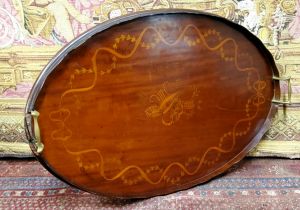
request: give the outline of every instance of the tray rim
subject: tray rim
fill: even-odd
[[[273,57],[269,50],[265,46],[260,39],[253,34],[244,27],[223,17],[210,13],[202,11],[187,9],[158,9],[156,10],[143,11],[125,15],[106,21],[95,26],[74,39],[57,52],[56,54],[41,71],[30,92],[27,100],[24,112],[24,123],[25,133],[31,149],[34,155],[38,160],[52,175],[74,187],[94,194],[122,198],[146,198],[158,195],[163,195],[182,190],[195,186],[195,185],[204,183],[228,170],[232,165],[242,160],[246,155],[250,151],[257,145],[264,134],[267,131],[271,124],[271,120],[277,111],[278,105],[272,102],[269,112],[262,126],[257,133],[251,140],[249,144],[238,154],[229,161],[225,165],[198,179],[188,182],[185,184],[180,185],[180,189],[175,186],[168,187],[168,190],[165,190],[164,193],[156,194],[155,195],[150,191],[142,196],[116,196],[115,194],[105,193],[97,193],[89,190],[77,185],[66,179],[57,173],[48,163],[36,150],[32,141],[34,138],[33,131],[33,125],[30,112],[34,110],[34,106],[37,98],[44,85],[47,78],[71,51],[82,45],[94,35],[117,25],[140,18],[158,15],[179,14],[188,14],[206,16],[226,24],[240,32],[247,37],[247,39],[256,45],[257,49],[263,53],[266,60],[271,68],[273,76],[279,76],[279,72],[277,68]],[[280,99],[280,90],[279,81],[273,80],[274,88],[274,99]]]

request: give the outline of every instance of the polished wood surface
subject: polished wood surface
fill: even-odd
[[[220,18],[197,14],[159,14],[138,18],[116,25],[98,33],[90,38],[80,46],[71,51],[47,78],[33,108],[40,113],[39,123],[44,150],[38,157],[48,169],[65,181],[87,191],[116,197],[146,197],[164,194],[187,188],[205,181],[221,173],[245,156],[248,151],[259,141],[275,108],[272,103],[275,88],[272,78],[274,66],[261,43],[243,29]]]

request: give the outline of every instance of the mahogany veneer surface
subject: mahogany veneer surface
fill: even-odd
[[[88,191],[106,195],[121,197],[145,197],[169,193],[201,183],[219,174],[241,159],[256,144],[266,128],[268,120],[275,109],[272,103],[275,86],[272,80],[272,76],[275,69],[268,53],[259,41],[243,28],[221,18],[200,14],[177,13],[165,14],[147,15],[113,25],[102,32],[100,24],[98,32],[67,54],[47,78],[35,102],[34,109],[40,113],[39,122],[42,141],[45,147],[39,158],[54,174],[71,184]]]

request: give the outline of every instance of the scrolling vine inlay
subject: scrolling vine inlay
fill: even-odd
[[[61,141],[66,152],[71,155],[74,156],[81,173],[95,175],[106,181],[113,181],[118,180],[127,185],[134,185],[138,183],[146,182],[152,185],[156,185],[162,182],[168,183],[173,185],[179,182],[187,176],[192,176],[198,173],[204,165],[211,166],[220,160],[221,156],[234,150],[237,137],[247,135],[252,125],[252,120],[256,118],[261,105],[266,102],[263,93],[266,83],[260,76],[256,68],[241,65],[239,61],[239,48],[234,38],[229,37],[225,38],[221,37],[221,33],[215,29],[210,29],[204,33],[193,24],[187,24],[181,31],[177,38],[171,42],[164,37],[156,27],[152,26],[145,27],[138,35],[128,33],[128,34],[123,33],[116,37],[110,47],[103,46],[96,49],[90,59],[91,67],[87,68],[85,67],[75,68],[73,72],[69,78],[68,89],[61,94],[59,108],[49,113],[49,118],[56,125],[57,129],[53,130],[50,137],[54,141]],[[111,162],[108,163],[100,148],[91,148],[80,150],[75,150],[67,143],[74,138],[73,130],[69,128],[70,118],[74,114],[65,103],[71,99],[80,111],[82,102],[79,94],[88,92],[94,89],[99,80],[104,81],[107,75],[110,75],[122,70],[119,63],[137,54],[138,50],[155,50],[162,45],[170,47],[183,46],[190,48],[201,48],[211,53],[223,62],[229,62],[234,66],[234,70],[246,74],[245,81],[245,88],[249,88],[253,95],[248,99],[244,105],[244,117],[236,121],[231,129],[228,130],[220,136],[217,144],[208,147],[205,151],[198,154],[192,154],[186,158],[183,162],[176,161],[165,164],[154,164],[143,167],[137,164],[130,164],[112,172],[106,172],[106,164],[115,163],[120,165],[118,158],[111,158]],[[141,97],[145,104],[131,104],[130,107],[137,107],[142,106],[143,113],[139,113],[140,120],[151,120],[154,124],[158,118],[161,124],[167,127],[171,127],[178,124],[178,126],[202,112],[202,105],[206,102],[201,99],[202,87],[200,83],[193,81],[186,84],[179,80],[177,81],[161,80],[161,84],[146,90],[148,95]],[[83,87],[77,87],[76,78],[84,75],[88,75],[92,76],[89,84]],[[99,56],[105,58],[107,62],[103,66],[99,65]],[[131,49],[122,49],[122,43],[130,43]],[[94,161],[86,161],[91,153],[94,158]],[[178,81],[180,88],[173,90],[172,88]],[[172,175],[168,172],[172,171],[178,171],[177,175]],[[231,53],[227,53],[226,45],[229,48]],[[250,76],[255,77],[255,80],[251,80]],[[241,129],[241,124],[247,124]],[[125,70],[130,74],[130,69]],[[214,41],[209,40],[211,37]],[[214,155],[211,157],[212,151]]]
[[[91,192],[122,197],[144,197],[159,195],[184,189],[205,181],[223,172],[240,159],[256,144],[267,125],[266,119],[270,118],[274,108],[271,101],[274,96],[275,85],[272,80],[273,70],[265,56],[267,52],[256,43],[255,38],[235,25],[219,18],[205,15],[185,14],[159,14],[151,16],[144,16],[118,23],[104,30],[100,26],[89,33],[96,33],[80,42],[75,49],[67,48],[61,62],[50,69],[35,102],[34,107],[39,113],[39,127],[44,149],[39,155],[54,173],[69,183]]]

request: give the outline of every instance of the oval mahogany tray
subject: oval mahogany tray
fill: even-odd
[[[257,144],[269,125],[270,120],[277,107],[271,101],[279,97],[279,85],[271,78],[278,75],[272,56],[258,39],[244,28],[223,18],[193,11],[181,10],[162,10],[140,13],[115,19],[99,25],[82,35],[60,51],[41,73],[33,88],[27,103],[25,122],[26,132],[33,151],[44,166],[56,176],[68,183],[81,189],[103,195],[130,198],[141,198],[169,193],[187,188],[206,181],[225,171],[233,164],[239,161]]]

